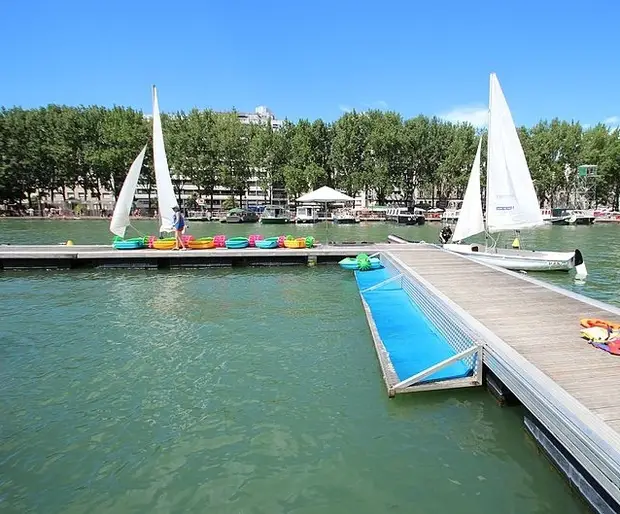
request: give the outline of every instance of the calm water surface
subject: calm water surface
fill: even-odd
[[[474,389],[387,399],[353,276],[335,267],[302,268],[154,271],[5,272],[0,276],[0,512],[90,513],[177,512],[255,513],[559,513],[586,513],[587,509],[524,433],[519,409],[500,408],[485,391]],[[109,242],[105,222],[54,222],[0,221],[0,242],[57,242],[71,237],[76,243]],[[436,239],[436,227],[409,228],[381,225],[329,228],[335,240],[381,240],[392,231],[416,239]],[[580,245],[597,242],[597,233],[609,238],[609,227],[579,227],[558,237],[556,247]],[[592,278],[585,287],[592,296],[613,298],[612,273],[596,270],[594,255],[589,261]],[[227,226],[228,234],[279,233],[282,227]],[[194,234],[214,234],[213,224],[191,224]],[[318,226],[293,229],[294,233],[324,235]],[[557,230],[548,233],[550,243]]]

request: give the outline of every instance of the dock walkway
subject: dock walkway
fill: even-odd
[[[620,401],[617,393],[620,389],[620,358],[597,349],[581,338],[579,320],[586,317],[620,321],[620,309],[550,285],[525,275],[478,263],[467,257],[453,254],[431,245],[395,245],[386,254],[398,268],[438,296],[466,322],[485,346],[485,363],[510,389],[551,434],[556,438],[616,501],[620,503]]]
[[[307,249],[291,249],[285,248],[269,249],[247,248],[237,250],[222,248],[180,251],[149,249],[127,250],[117,250],[108,245],[0,245],[0,270],[25,269],[69,269],[92,268],[185,268],[232,266],[262,266],[307,264],[336,263],[343,258],[361,253],[371,254],[387,250],[393,245],[385,243],[368,243],[366,244],[337,244],[323,245]]]

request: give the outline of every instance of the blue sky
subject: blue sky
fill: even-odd
[[[268,105],[278,117],[336,119],[345,109],[392,108],[407,117],[421,113],[480,122],[488,99],[488,74],[496,71],[517,124],[530,125],[544,118],[576,119],[587,125],[606,120],[611,124],[620,123],[620,1],[614,0],[591,1],[521,0],[347,1],[150,0],[5,0],[0,3],[0,56],[0,105],[32,107],[52,103],[77,104],[130,105],[150,113],[150,84],[157,84],[162,111],[199,108],[251,110],[258,105]]]

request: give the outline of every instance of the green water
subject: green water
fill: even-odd
[[[483,390],[456,391],[387,399],[353,276],[335,267],[277,269],[20,273],[0,274],[2,322],[0,329],[1,512],[89,513],[170,512],[262,513],[407,513],[448,512],[583,513],[587,510],[523,432],[520,409],[503,409]]]
[[[388,399],[352,274],[331,266],[299,268],[154,271],[0,272],[0,512],[89,513],[353,513],[584,513],[588,511],[524,432],[520,408],[500,408],[484,389],[441,392]],[[536,243],[557,249],[582,247],[592,274],[585,286],[575,286],[568,274],[543,276],[561,285],[616,303],[618,252],[608,244],[617,227],[555,227],[537,232]],[[71,238],[77,243],[109,243],[106,221],[0,221],[0,243],[54,243]],[[392,232],[413,239],[436,240],[437,227],[399,227],[383,223],[329,228],[329,239],[380,241]],[[192,223],[195,235],[279,234],[283,227]],[[325,239],[325,226],[286,227],[285,231]],[[147,222],[139,230],[154,231],[156,226]]]

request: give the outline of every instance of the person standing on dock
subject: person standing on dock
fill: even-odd
[[[184,231],[185,225],[185,219],[178,206],[173,207],[174,212],[173,225],[175,232],[175,245],[174,249],[179,251],[179,246],[181,250],[186,250],[185,246],[182,239],[182,235]]]

